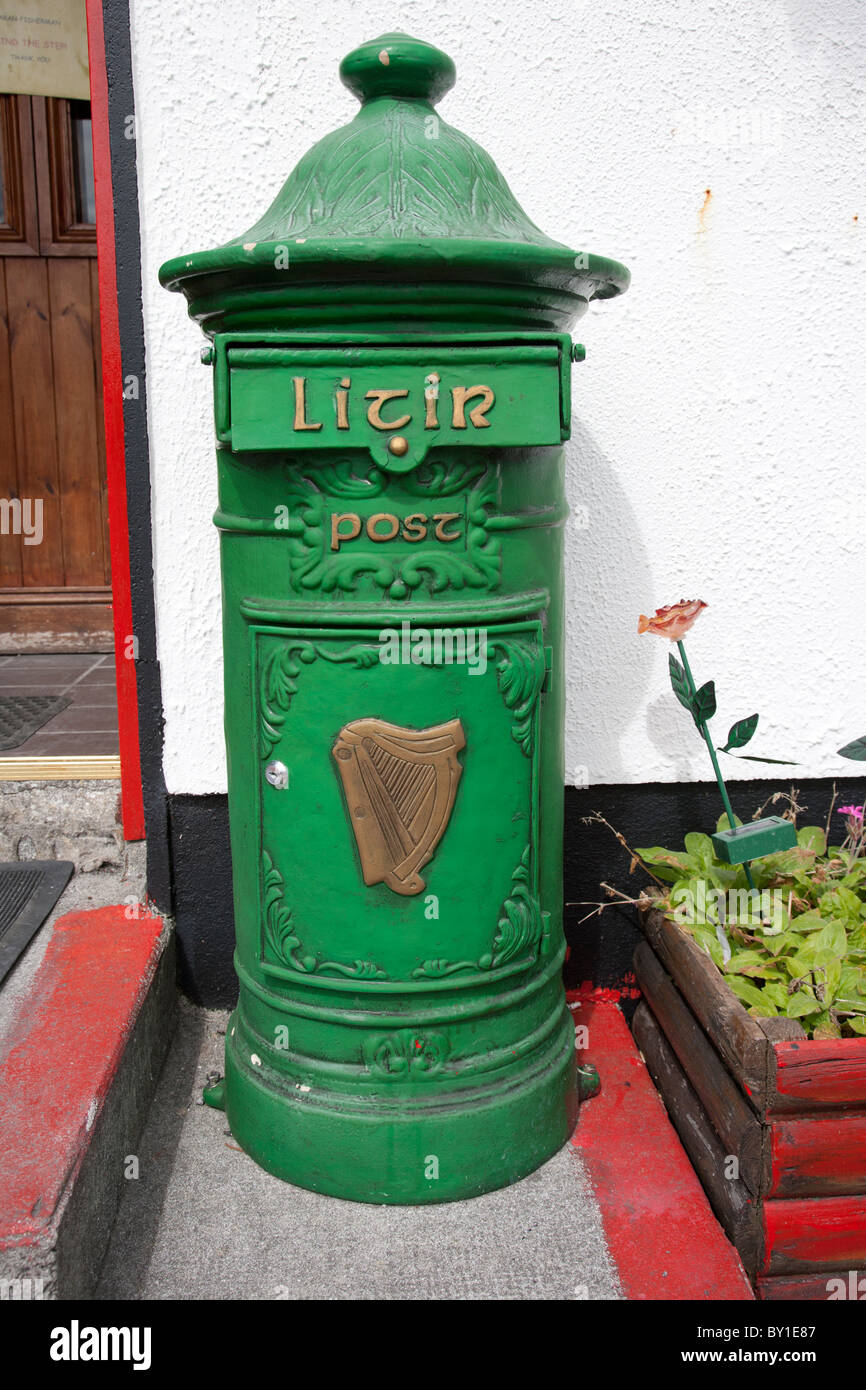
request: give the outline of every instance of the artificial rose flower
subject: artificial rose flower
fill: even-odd
[[[638,633],[650,632],[666,637],[672,642],[680,641],[693,625],[700,613],[707,605],[702,600],[681,601],[676,604],[657,609],[654,617],[649,618],[642,614],[639,618]]]

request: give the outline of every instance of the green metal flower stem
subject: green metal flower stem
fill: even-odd
[[[705,720],[697,720],[698,727],[706,743],[712,762],[717,782],[725,810],[728,817],[729,826],[733,831],[735,824],[734,815],[711,737]],[[679,640],[677,644],[682,661],[684,672],[688,683],[690,695],[694,701],[697,693],[685,650],[683,641]],[[743,866],[749,888],[755,892],[755,885],[751,875],[749,865],[746,861]]]

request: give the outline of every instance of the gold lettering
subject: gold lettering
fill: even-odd
[[[488,428],[491,422],[484,417],[495,401],[494,391],[486,385],[475,385],[471,387],[458,387],[452,388],[453,409],[452,420],[453,429],[466,429],[465,407],[467,402],[479,396],[483,398],[469,413],[469,419],[476,428]]]
[[[456,540],[460,538],[459,532],[455,532],[450,534],[446,533],[444,529],[449,522],[459,519],[460,513],[455,514],[435,514],[433,520],[437,523],[435,531],[435,538],[441,541],[447,542]]]
[[[349,424],[347,404],[348,400],[348,389],[338,389],[335,394],[336,403],[337,429],[349,429]],[[351,378],[343,378],[340,383],[341,388],[349,388],[351,384]]]
[[[360,518],[356,513],[331,514],[331,550],[339,550],[341,542],[353,540],[359,536],[362,523]],[[347,521],[350,526],[350,531],[341,533],[340,524]]]
[[[415,543],[426,539],[427,533],[427,514],[414,513],[406,516],[403,522],[402,539]]]
[[[293,426],[296,431],[303,431],[308,430],[315,431],[322,428],[322,423],[307,423],[306,418],[306,406],[305,397],[306,377],[294,377],[293,381],[294,395],[294,419]]]
[[[397,517],[392,514],[384,513],[378,513],[370,516],[366,524],[367,535],[373,542],[383,542],[392,540],[396,537],[400,527],[400,523]],[[380,521],[385,521],[389,527],[388,533],[384,534],[375,530]]]
[[[411,419],[411,415],[407,414],[393,421],[387,422],[382,420],[380,412],[383,405],[389,400],[408,397],[408,389],[402,390],[371,390],[366,393],[366,399],[374,402],[368,408],[367,417],[370,424],[377,429],[388,431],[401,428],[408,424]]]
[[[439,425],[437,413],[437,408],[440,378],[438,373],[432,372],[425,380],[425,429],[438,429]]]

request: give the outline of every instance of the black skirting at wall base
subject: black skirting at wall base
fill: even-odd
[[[227,799],[225,795],[198,796],[174,793],[168,797],[173,890],[178,952],[178,981],[182,991],[196,1003],[209,1007],[233,1007],[239,991],[233,967],[234,929],[231,858]]]
[[[585,821],[597,811],[636,849],[657,845],[679,848],[690,830],[712,831],[722,810],[715,783],[655,784],[598,786],[587,789],[566,788],[564,839],[565,853],[565,923],[570,949],[565,978],[569,989],[587,985],[611,991],[628,1008],[633,985],[632,956],[639,935],[634,907],[610,906],[594,916],[592,904],[607,900],[600,884],[607,883],[633,898],[652,881],[639,867],[630,875],[630,857],[607,827]],[[234,946],[230,849],[226,796],[170,795],[169,800],[171,849],[181,988],[197,1003],[211,1007],[230,1007],[237,998],[237,982],[231,965]],[[798,801],[804,809],[798,823],[825,825],[834,791],[833,779],[797,779]],[[730,784],[731,799],[735,812],[746,821],[776,792],[791,786],[790,781],[764,779]],[[862,805],[866,797],[866,778],[836,781],[837,805]],[[843,818],[834,812],[834,830],[841,840],[844,830]],[[765,814],[779,813],[785,805],[767,806]]]

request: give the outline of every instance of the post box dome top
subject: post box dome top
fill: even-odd
[[[339,76],[362,104],[353,121],[320,140],[300,161],[265,214],[246,232],[218,248],[169,259],[160,269],[161,284],[186,295],[191,313],[207,332],[275,328],[421,332],[436,329],[568,329],[593,299],[613,297],[628,288],[629,271],[618,263],[548,239],[525,215],[488,153],[436,115],[432,107],[455,83],[452,59],[430,44],[394,32],[355,48],[342,62]]]

